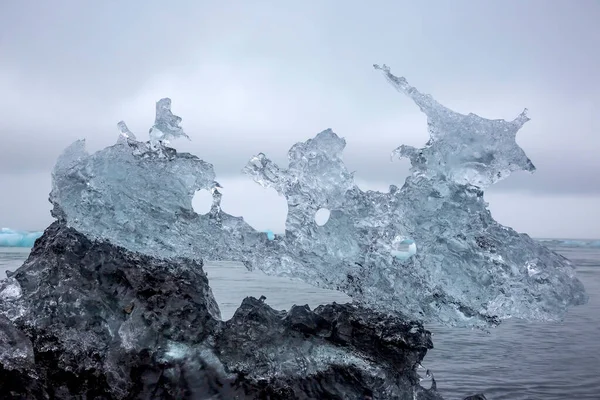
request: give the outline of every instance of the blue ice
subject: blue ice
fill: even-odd
[[[38,239],[42,234],[42,232],[35,232],[17,231],[7,228],[0,228],[0,247],[32,247],[36,239]]]
[[[579,240],[575,239],[538,239],[541,243],[547,244],[551,246],[565,247],[586,248],[600,248],[600,240],[596,239],[583,239]]]

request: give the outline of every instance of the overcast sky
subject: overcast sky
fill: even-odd
[[[48,199],[51,169],[61,150],[78,138],[85,138],[91,152],[116,142],[116,123],[123,118],[140,139],[153,123],[155,102],[162,97],[172,97],[174,112],[183,118],[183,125],[193,141],[173,143],[179,149],[191,152],[214,164],[218,180],[225,186],[223,208],[234,215],[243,215],[255,228],[281,230],[285,216],[285,200],[246,179],[240,171],[251,156],[261,151],[285,166],[288,147],[329,127],[347,139],[346,162],[364,188],[385,188],[390,184],[403,184],[409,162],[390,162],[389,153],[400,144],[421,146],[428,140],[425,117],[410,100],[397,93],[371,65],[384,62],[415,86],[460,113],[474,112],[484,117],[513,119],[527,106],[531,119],[516,137],[538,169],[535,174],[517,173],[485,192],[496,220],[537,237],[600,237],[600,2],[594,0],[538,1],[249,1],[110,1],[0,1],[0,226],[22,229],[42,229],[51,222]]]

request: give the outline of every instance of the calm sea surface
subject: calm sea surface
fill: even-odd
[[[484,392],[489,400],[497,399],[530,400],[600,399],[600,248],[564,248],[557,247],[553,249],[572,260],[577,267],[577,275],[583,282],[590,297],[589,303],[572,309],[563,323],[528,323],[520,321],[508,321],[488,334],[477,331],[431,326],[435,348],[428,353],[423,363],[424,367],[432,371],[437,382],[439,391],[448,399],[460,399],[469,393]],[[312,307],[333,301],[346,302],[348,297],[340,293],[318,289],[302,283],[266,276],[258,272],[249,272],[239,264],[222,262],[205,265],[213,292],[220,305],[223,319],[228,319],[246,296],[267,296],[267,303],[278,309],[287,309],[294,304],[308,304]],[[0,248],[0,279],[5,277],[4,271],[17,269],[28,255],[29,249]]]

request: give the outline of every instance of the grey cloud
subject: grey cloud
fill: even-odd
[[[408,170],[405,162],[389,163],[389,151],[401,144],[422,145],[427,139],[425,120],[416,107],[396,92],[372,69],[370,64],[386,62],[413,84],[459,112],[474,112],[489,118],[513,118],[526,106],[532,117],[517,139],[539,169],[534,175],[516,174],[492,188],[492,192],[517,192],[553,196],[560,194],[588,195],[600,193],[596,172],[600,170],[600,113],[600,29],[600,4],[592,0],[546,2],[542,0],[478,2],[468,1],[295,2],[256,1],[236,4],[195,1],[168,4],[163,1],[118,1],[88,2],[61,0],[51,2],[1,2],[0,9],[0,166],[3,193],[14,186],[46,181],[57,154],[76,138],[86,138],[91,151],[114,142],[116,135],[115,123],[123,118],[140,137],[147,132],[153,117],[153,103],[161,97],[172,96],[175,113],[182,116],[193,141],[176,143],[177,148],[192,152],[215,164],[218,177],[237,177],[248,157],[260,151],[284,165],[288,147],[329,127],[347,139],[346,162],[361,180],[401,184]],[[10,216],[0,210],[0,222]]]

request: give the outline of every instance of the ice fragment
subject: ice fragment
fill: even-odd
[[[310,140],[295,144],[288,152],[289,166],[279,167],[262,153],[251,158],[244,171],[261,186],[271,187],[286,198],[288,205],[285,234],[275,237],[255,230],[242,219],[221,211],[221,196],[212,165],[188,153],[179,153],[165,144],[170,139],[186,135],[180,127],[181,118],[171,114],[169,98],[158,101],[156,120],[147,143],[137,141],[127,132],[127,139],[89,156],[82,141],[74,143],[59,159],[53,173],[53,215],[88,236],[105,239],[131,250],[160,257],[186,257],[194,259],[237,260],[268,273],[298,278],[317,286],[345,291],[356,302],[384,312],[452,325],[487,327],[511,317],[538,320],[560,319],[568,306],[584,303],[587,296],[569,261],[528,237],[493,221],[483,197],[483,188],[518,170],[534,171],[533,165],[515,141],[516,132],[528,119],[524,112],[513,121],[489,120],[472,114],[463,115],[447,109],[383,67],[377,67],[398,90],[412,98],[427,116],[431,140],[421,149],[401,145],[393,154],[411,159],[411,174],[401,188],[392,185],[388,193],[360,190],[341,159],[346,142],[329,128]],[[212,191],[212,209],[205,215],[195,214],[190,203],[195,192],[202,189]],[[320,209],[329,210],[329,218],[323,225],[314,220]]]

